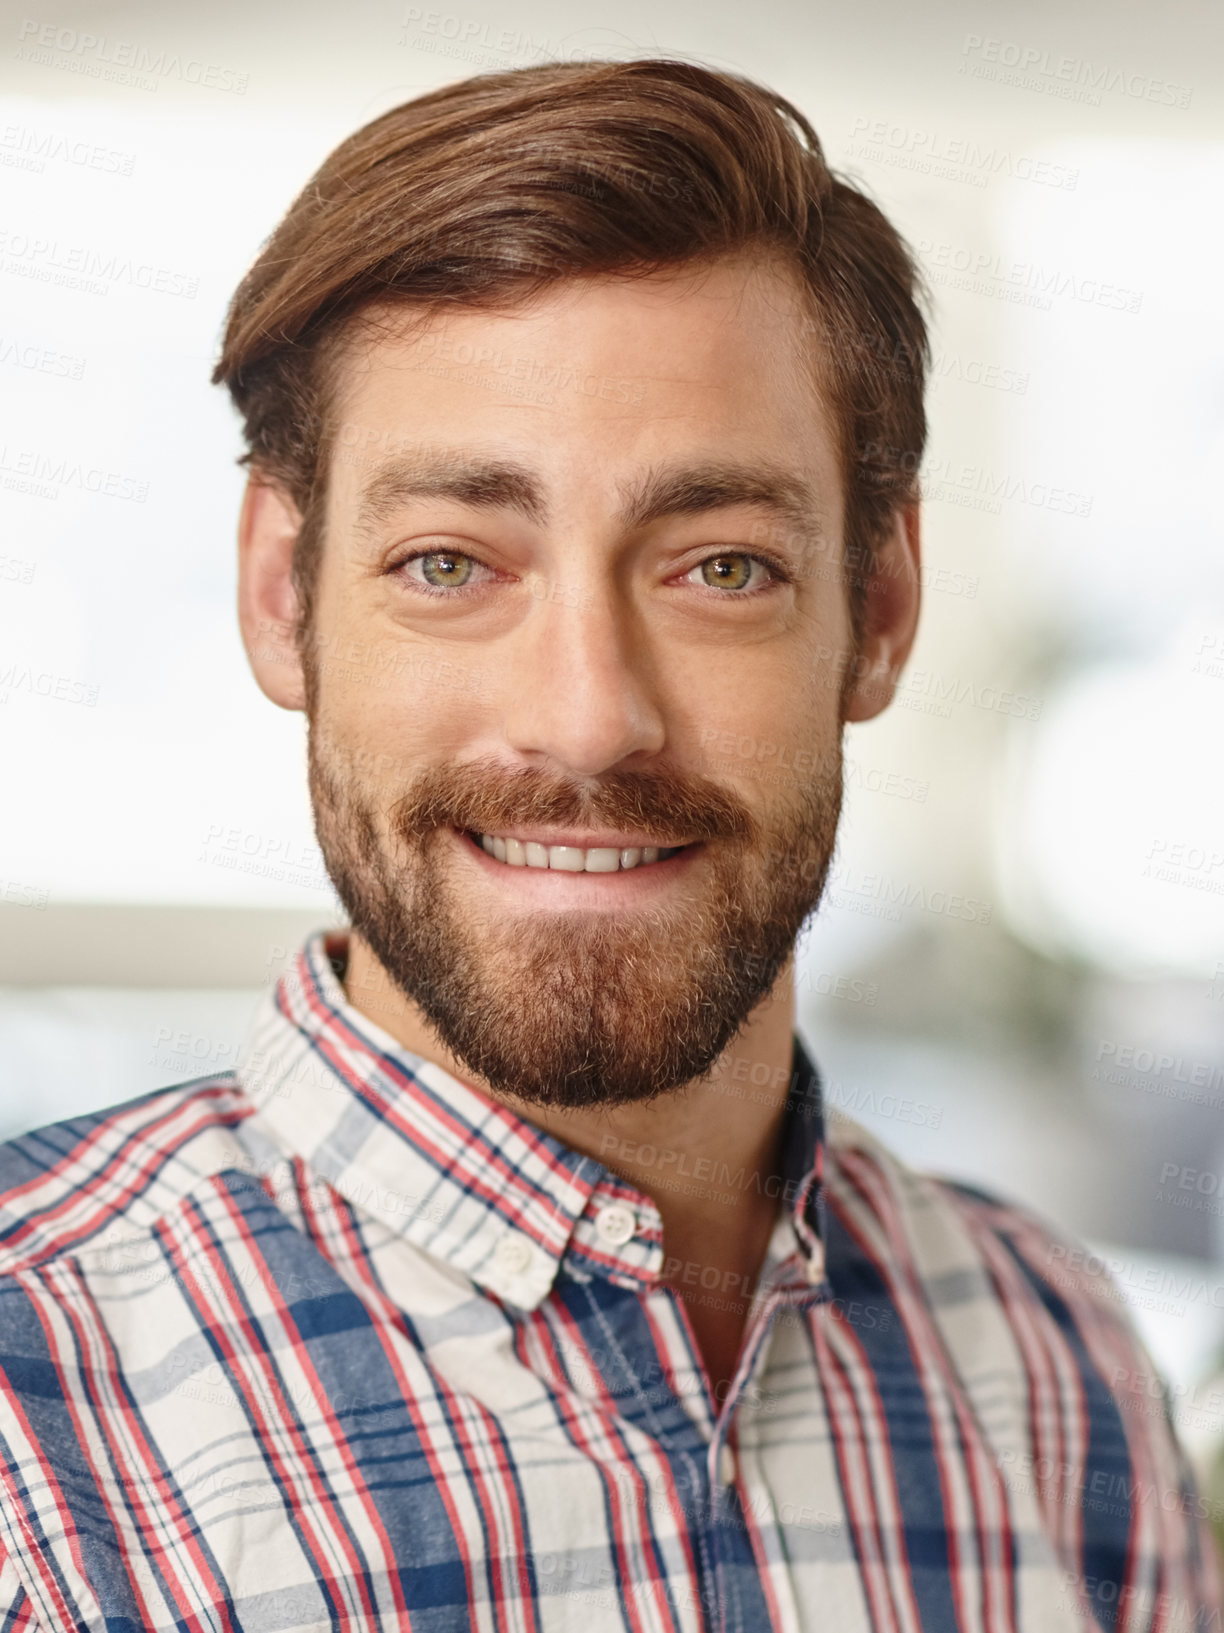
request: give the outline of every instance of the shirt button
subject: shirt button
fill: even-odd
[[[599,1210],[595,1219],[595,1227],[597,1232],[604,1241],[614,1245],[620,1245],[629,1241],[635,1234],[637,1227],[636,1217],[632,1209],[622,1204],[609,1204]]]
[[[518,1274],[526,1271],[531,1263],[533,1255],[529,1243],[519,1236],[510,1234],[503,1237],[498,1243],[495,1250],[495,1258],[498,1265],[504,1270],[513,1274]]]
[[[719,1474],[720,1482],[724,1485],[732,1485],[737,1477],[737,1463],[735,1455],[731,1447],[724,1443],[721,1449],[719,1459]]]
[[[808,1282],[812,1284],[819,1283],[824,1277],[825,1269],[822,1255],[813,1252],[805,1261],[805,1275]]]

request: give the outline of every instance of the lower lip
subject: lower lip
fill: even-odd
[[[704,846],[700,842],[685,846],[668,859],[606,873],[512,866],[490,855],[464,831],[449,830],[457,844],[495,885],[519,900],[543,907],[614,909],[656,896],[686,875]]]

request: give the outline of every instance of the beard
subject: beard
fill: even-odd
[[[723,785],[679,769],[608,773],[594,785],[488,759],[423,766],[400,792],[377,788],[310,707],[309,772],[316,831],[326,867],[352,923],[396,987],[419,1011],[450,1054],[497,1093],[534,1106],[571,1109],[644,1102],[704,1077],[775,983],[804,924],[820,903],[834,850],[843,786],[840,736],[822,771],[802,784],[766,821]],[[466,897],[464,861],[447,829],[493,834],[560,824],[615,831],[633,829],[705,844],[665,906],[509,912],[490,923]]]

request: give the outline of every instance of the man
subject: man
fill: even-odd
[[[397,108],[343,143],[295,203],[235,295],[218,372],[244,415],[251,475],[240,519],[240,617],[255,676],[274,703],[307,712],[316,830],[352,933],[311,939],[260,1013],[238,1069],[25,1136],[2,1151],[0,1597],[10,1628],[949,1630],[1218,1627],[1217,1587],[1186,1467],[1110,1288],[1022,1211],[909,1172],[859,1128],[821,1114],[818,1076],[794,1030],[793,943],[821,897],[841,807],[841,728],[884,709],[914,640],[919,601],[918,465],[926,340],[909,253],[873,204],[826,170],[815,134],[797,110],[753,83],[674,62],[550,66],[466,81]]]

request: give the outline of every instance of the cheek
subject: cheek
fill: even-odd
[[[380,762],[390,767],[393,783],[400,787],[420,775],[425,768],[463,758],[463,748],[475,735],[472,710],[455,695],[452,685],[427,676],[415,676],[410,680],[400,674],[384,688],[368,685],[350,697],[341,727],[349,741],[359,742],[377,752]]]
[[[456,657],[399,641],[373,641],[347,635],[321,639],[316,646],[318,719],[331,735],[394,743],[403,755],[422,756],[468,740],[486,717],[494,690],[492,671],[477,653]]]
[[[839,697],[826,668],[804,660],[780,666],[766,676],[757,669],[751,675],[722,672],[717,688],[701,687],[702,705],[693,713],[695,766],[703,775],[728,784],[755,808],[766,809],[820,778],[840,749]]]
[[[822,607],[820,618],[811,621],[807,638],[788,663],[785,680],[783,709],[789,733],[798,741],[813,744],[827,744],[840,738],[842,692],[852,655],[852,644],[848,609]]]

